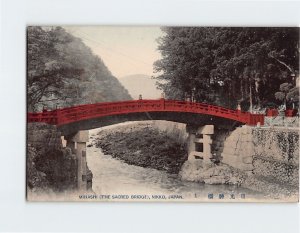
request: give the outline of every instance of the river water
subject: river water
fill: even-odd
[[[126,201],[131,200],[174,201],[245,201],[250,200],[257,196],[257,194],[247,189],[230,185],[214,185],[202,184],[194,182],[188,182],[180,180],[176,175],[169,174],[165,172],[150,168],[145,168],[128,164],[109,155],[103,154],[100,148],[96,148],[94,145],[91,147],[87,147],[87,161],[89,168],[93,174],[93,182],[92,189],[98,196],[107,195],[107,200],[111,200],[113,195],[117,201],[126,199]],[[112,127],[118,127],[116,126],[110,126],[99,129],[90,130],[90,143],[97,138],[97,133],[101,130],[107,130]]]

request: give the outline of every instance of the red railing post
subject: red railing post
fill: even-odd
[[[165,100],[166,99],[162,98],[160,100],[161,109],[164,110],[165,110]]]
[[[260,121],[261,125],[264,125],[264,114],[260,114]]]
[[[247,112],[247,124],[250,125],[251,125],[251,113]]]

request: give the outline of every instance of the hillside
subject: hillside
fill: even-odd
[[[157,99],[161,97],[161,95],[162,91],[157,89],[155,84],[156,80],[151,79],[151,77],[147,75],[141,74],[134,74],[136,75],[131,75],[123,77],[119,79],[122,85],[126,88],[133,99],[138,99],[139,95],[141,94],[144,100],[145,99]]]
[[[106,102],[124,100],[129,100],[131,97],[128,92],[120,83],[117,78],[112,75],[100,57],[96,56],[80,39],[70,34],[64,29],[60,27],[35,27],[27,27],[27,99],[29,111],[39,111],[44,107],[52,109],[57,106],[61,107],[100,102]]]

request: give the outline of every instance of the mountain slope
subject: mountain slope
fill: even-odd
[[[156,81],[152,79],[151,78],[150,76],[142,74],[134,74],[136,75],[131,75],[119,78],[120,83],[126,88],[133,99],[138,99],[140,94],[142,95],[143,99],[157,99],[161,97],[161,95],[162,91],[157,89],[155,83]]]
[[[51,110],[57,106],[62,107],[74,106],[74,105],[127,100],[132,99],[128,92],[120,83],[117,78],[113,76],[100,57],[94,54],[89,47],[85,45],[81,39],[74,36],[61,27],[39,27],[33,26],[27,28],[27,84],[27,102],[29,111],[39,111],[44,107]]]

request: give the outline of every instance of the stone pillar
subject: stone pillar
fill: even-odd
[[[89,140],[89,136],[88,131],[79,131],[73,136],[68,138],[67,141],[67,146],[71,148],[72,152],[72,153],[76,154],[78,170],[77,168],[77,186],[79,190],[86,190],[87,188],[87,175],[86,148],[86,144]]]
[[[187,149],[188,153],[188,160],[192,160],[196,158],[195,157],[193,153],[194,152],[196,151],[196,147],[194,141],[195,143],[195,133],[190,132],[188,136],[187,142],[188,150]]]
[[[204,162],[210,162],[211,157],[212,159],[211,146],[212,142],[211,137],[214,133],[214,126],[212,125],[207,125],[200,127],[197,129],[189,129],[188,146],[188,160],[203,159]]]
[[[81,190],[86,190],[86,186],[87,182],[86,177],[86,142],[77,142],[76,157],[77,157],[78,165],[77,178],[78,176],[77,182],[78,180],[78,189]]]

